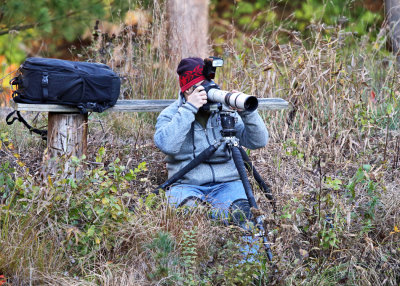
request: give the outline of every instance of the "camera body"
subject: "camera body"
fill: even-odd
[[[223,59],[216,57],[209,57],[204,60],[203,74],[205,78],[204,82],[201,85],[204,87],[207,94],[208,103],[202,107],[205,110],[212,110],[216,103],[219,109],[221,109],[223,104],[235,108],[249,111],[253,111],[257,109],[258,105],[258,101],[256,97],[239,92],[232,93],[232,92],[221,90],[220,87],[212,80],[215,78],[216,68],[223,66]]]

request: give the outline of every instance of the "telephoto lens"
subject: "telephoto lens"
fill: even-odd
[[[258,99],[254,96],[246,94],[239,92],[232,93],[232,92],[222,90],[214,88],[211,88],[207,93],[208,100],[216,102],[224,103],[229,106],[239,109],[249,111],[253,111],[257,109],[258,105]]]

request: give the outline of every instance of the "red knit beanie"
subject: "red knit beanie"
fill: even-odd
[[[193,57],[189,57],[181,60],[178,66],[177,71],[179,78],[180,87],[182,92],[186,91],[189,88],[193,85],[205,79],[203,73],[204,61],[200,58]]]

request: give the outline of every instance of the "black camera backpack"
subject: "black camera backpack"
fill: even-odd
[[[81,113],[85,113],[89,110],[97,112],[101,112],[115,105],[120,93],[120,78],[106,65],[97,63],[79,62],[55,59],[30,57],[26,59],[19,69],[19,75],[9,82],[17,87],[13,94],[13,100],[18,103],[45,104],[62,104],[77,107]]]

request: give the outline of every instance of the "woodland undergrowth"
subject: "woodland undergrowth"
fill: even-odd
[[[193,285],[379,285],[398,285],[400,281],[400,193],[399,75],[393,56],[381,51],[387,40],[382,32],[376,39],[354,35],[341,28],[314,25],[307,38],[280,28],[266,34],[260,33],[241,43],[228,35],[223,44],[212,47],[222,51],[225,64],[217,73],[216,81],[224,89],[236,89],[262,98],[279,97],[291,103],[289,109],[282,111],[260,111],[270,134],[270,143],[264,148],[248,152],[260,174],[271,187],[277,205],[275,213],[260,189],[254,188],[257,201],[265,218],[264,222],[274,257],[272,265],[259,257],[242,264],[238,245],[241,229],[208,219],[208,209],[183,210],[168,208],[164,195],[156,196],[150,192],[167,178],[164,157],[152,142],[156,113],[117,113],[90,114],[88,154],[82,158],[59,158],[59,172],[49,172],[42,157],[46,144],[19,126],[0,125],[0,276],[0,285]],[[141,35],[123,26],[117,35],[97,34],[91,47],[83,54],[88,60],[107,63],[123,77],[122,99],[143,98],[154,99],[175,98],[177,94],[176,76],[161,36],[165,30],[161,15]],[[63,161],[68,159],[81,176],[75,177],[63,169]],[[46,126],[45,117],[27,115],[38,126]]]

